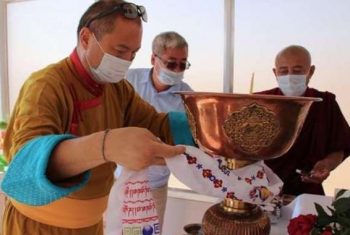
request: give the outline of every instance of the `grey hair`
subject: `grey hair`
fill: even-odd
[[[311,64],[311,55],[309,51],[304,47],[299,45],[291,45],[282,49],[276,56],[275,60],[275,64],[277,63],[278,59],[282,56],[284,56],[290,54],[299,54],[301,53],[304,54],[307,58],[310,66]]]
[[[162,55],[164,51],[165,50],[169,48],[173,49],[174,48],[188,48],[188,44],[186,40],[181,35],[176,32],[172,31],[167,31],[169,32],[164,32],[159,34],[153,39],[152,46],[152,52],[157,55]]]

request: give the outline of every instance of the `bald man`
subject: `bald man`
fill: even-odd
[[[278,53],[275,60],[275,67],[273,70],[279,87],[269,90],[257,93],[263,94],[293,96],[316,97],[321,97],[324,102],[315,102],[311,107],[300,134],[291,149],[285,154],[279,158],[267,161],[266,163],[284,182],[283,194],[299,195],[304,193],[324,195],[322,183],[330,174],[350,153],[350,128],[342,113],[336,100],[335,95],[327,91],[323,92],[307,87],[315,71],[315,67],[311,62],[311,56],[307,49],[301,46],[296,45],[292,45],[285,48]]]

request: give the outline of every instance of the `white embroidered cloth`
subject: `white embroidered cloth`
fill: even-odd
[[[239,169],[234,170],[230,170],[225,167],[225,161],[223,157],[212,157],[195,147],[186,146],[186,153],[175,157],[166,159],[166,163],[171,171],[179,180],[192,189],[199,193],[217,197],[222,199],[226,197],[257,204],[266,204],[279,194],[283,185],[282,181],[261,161]],[[160,234],[160,225],[155,206],[148,183],[147,174],[147,170],[137,171],[131,171],[124,168],[120,176],[117,181],[116,186],[112,188],[109,201],[113,201],[113,204],[109,203],[105,218],[106,224],[105,235],[119,234],[128,235],[156,235]]]
[[[225,165],[225,159],[222,157],[217,157],[213,158],[199,149],[191,146],[186,146],[186,153],[177,157],[166,159],[167,165],[176,178],[177,178],[188,187],[199,193],[224,199],[225,197],[237,199],[247,202],[257,204],[267,203],[280,193],[283,183],[279,177],[268,167],[264,163],[263,161],[259,161],[245,167],[234,170],[227,169]]]

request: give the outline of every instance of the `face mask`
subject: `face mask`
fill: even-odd
[[[161,83],[165,85],[169,85],[171,86],[179,83],[183,80],[184,76],[184,72],[175,72],[168,70],[164,68],[160,68],[160,70],[158,78]]]
[[[98,67],[96,68],[90,67],[91,72],[94,74],[94,78],[100,82],[105,83],[116,83],[120,81],[126,77],[126,73],[129,68],[131,64],[131,61],[124,60],[107,53],[104,52],[104,51],[97,40],[94,34],[94,37],[99,46],[101,50],[104,54],[102,59]]]
[[[307,88],[306,81],[306,75],[285,75],[283,76],[277,76],[277,80],[279,87],[284,95],[289,96],[300,96],[304,94]]]

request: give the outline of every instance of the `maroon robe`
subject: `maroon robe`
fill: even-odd
[[[324,101],[313,103],[310,109],[300,134],[291,148],[287,153],[276,159],[266,161],[266,163],[284,182],[283,194],[299,195],[304,193],[325,195],[321,184],[305,183],[301,181],[300,175],[296,174],[295,170],[300,169],[310,171],[318,160],[324,159],[329,154],[333,152],[344,151],[346,158],[350,153],[350,128],[341,111],[335,99],[335,95],[329,92],[321,92],[312,88],[307,88],[304,97],[321,97]],[[257,94],[283,95],[279,88],[275,88],[270,90],[259,92]]]

